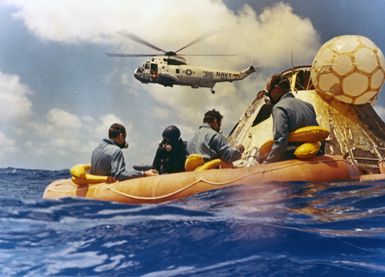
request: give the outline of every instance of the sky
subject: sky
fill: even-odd
[[[0,0],[0,167],[10,167],[40,169],[66,169],[77,163],[89,163],[92,150],[106,137],[108,128],[112,123],[119,122],[127,126],[129,147],[124,153],[127,166],[151,164],[163,129],[169,125],[177,125],[181,130],[183,139],[188,140],[202,122],[204,112],[213,108],[219,110],[224,116],[222,128],[224,135],[228,134],[271,74],[285,70],[292,65],[306,65],[311,63],[321,45],[335,36],[352,34],[367,36],[385,53],[385,36],[384,27],[385,1],[381,0],[292,0],[286,1],[264,0],[196,0],[192,1],[172,0],[113,0],[109,1],[87,0]],[[163,49],[176,50],[203,34],[214,30],[218,33],[184,50],[191,53],[238,53],[234,57],[187,57],[188,64],[230,71],[238,71],[255,64],[258,68],[256,73],[239,82],[217,84],[213,95],[208,88],[193,89],[188,87],[175,86],[171,88],[155,84],[143,84],[133,78],[133,71],[147,58],[110,58],[106,52],[139,53],[156,53],[151,49],[119,35],[118,31],[127,31],[135,34]],[[385,119],[385,93],[383,87],[375,107],[381,118]]]

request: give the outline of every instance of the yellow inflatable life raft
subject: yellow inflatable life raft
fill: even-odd
[[[318,182],[342,180],[357,180],[361,177],[358,167],[339,156],[317,156],[307,160],[290,160],[267,164],[260,164],[249,167],[217,169],[185,172],[146,177],[142,177],[114,182],[90,183],[79,185],[90,176],[82,170],[89,167],[85,165],[74,167],[72,171],[83,179],[80,183],[76,176],[69,179],[57,180],[48,185],[43,194],[44,199],[56,199],[64,197],[84,197],[99,200],[137,204],[146,203],[159,203],[188,197],[201,192],[237,185],[261,185],[268,182],[276,182],[305,181]]]
[[[288,141],[291,142],[300,142],[304,143],[297,147],[294,153],[295,156],[300,159],[304,159],[314,157],[318,152],[320,148],[321,142],[325,140],[329,136],[330,132],[326,129],[322,127],[318,126],[306,126],[308,127],[303,127],[296,130],[290,133]],[[266,159],[272,148],[274,142],[272,139],[262,144],[262,145],[259,149],[259,155],[261,159]]]

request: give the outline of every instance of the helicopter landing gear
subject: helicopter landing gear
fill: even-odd
[[[211,89],[211,93],[214,94],[215,94],[215,91],[212,87]]]

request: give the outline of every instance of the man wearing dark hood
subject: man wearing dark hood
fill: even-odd
[[[106,138],[96,147],[92,153],[91,160],[91,168],[90,173],[95,175],[104,176],[111,176],[119,181],[127,179],[140,177],[145,176],[153,176],[158,174],[155,170],[139,171],[128,171],[126,167],[122,149],[128,147],[128,143],[126,141],[126,129],[122,124],[116,123],[109,128],[108,135],[108,139]]]
[[[175,126],[171,125],[164,130],[162,134],[163,139],[158,148],[153,162],[153,166],[160,174],[181,172],[184,171],[184,166],[187,154],[185,144],[181,138],[181,133],[179,129]]]

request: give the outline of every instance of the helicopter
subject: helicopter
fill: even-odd
[[[127,31],[121,31],[117,33],[146,46],[163,53],[161,54],[136,54],[114,53],[105,53],[111,57],[153,57],[146,61],[134,71],[134,77],[139,81],[146,84],[151,83],[159,84],[168,87],[173,87],[174,85],[187,86],[194,88],[206,87],[210,89],[213,94],[215,93],[214,87],[216,83],[223,82],[231,82],[241,80],[245,78],[256,71],[254,66],[250,66],[242,71],[228,71],[192,66],[187,63],[184,56],[234,56],[230,54],[178,54],[179,52],[208,37],[214,34],[213,32],[207,33],[199,37],[186,45],[175,51],[166,51]]]

